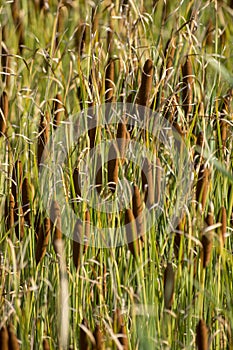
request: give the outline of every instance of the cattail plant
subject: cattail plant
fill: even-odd
[[[39,131],[37,147],[37,162],[38,166],[40,165],[42,158],[42,154],[44,159],[46,159],[47,153],[45,150],[45,148],[48,142],[49,136],[49,113],[47,112],[45,113],[45,117],[42,113],[41,116],[39,127]]]
[[[18,341],[14,331],[13,325],[11,324],[9,324],[7,328],[8,332],[9,339],[8,344],[9,350],[18,350],[20,349]]]
[[[103,350],[103,335],[98,324],[97,326],[96,324],[95,329],[93,334],[95,339],[95,344],[93,346],[93,350]]]
[[[219,211],[218,216],[218,220],[222,225],[219,230],[219,234],[220,244],[223,246],[225,242],[226,235],[227,229],[227,217],[226,208],[223,206],[222,206]]]
[[[50,232],[50,219],[47,217],[45,217],[42,224],[41,224],[38,232],[38,236],[36,244],[36,251],[35,255],[36,259],[36,265],[38,265],[42,260],[45,255],[47,247],[49,242]]]
[[[43,350],[50,350],[50,348],[49,343],[47,339],[44,339],[43,342]]]
[[[165,308],[171,310],[172,305],[173,301],[174,294],[175,276],[175,274],[173,270],[172,265],[171,263],[168,263],[164,273],[164,304]]]
[[[114,60],[111,58],[109,58],[106,69],[105,78],[105,101],[106,103],[111,102],[113,102],[114,98],[113,94],[114,92],[114,68],[115,70],[114,65],[115,67]]]
[[[55,48],[58,48],[60,39],[61,39],[61,35],[64,33],[65,27],[65,22],[68,17],[68,12],[67,7],[62,4],[63,5],[59,6],[58,12],[57,27],[56,39],[55,44]]]
[[[127,143],[128,134],[127,127],[125,121],[121,121],[118,123],[117,134],[117,143],[120,160],[120,161],[122,165],[125,161],[125,155]]]
[[[115,333],[120,334],[120,336],[118,336],[118,339],[123,348],[123,350],[128,350],[129,348],[129,347],[126,328],[125,323],[122,316],[121,311],[117,308],[114,313],[113,318],[113,328]]]
[[[64,106],[62,102],[62,98],[61,94],[57,94],[54,100],[53,101],[53,106],[52,110],[53,118],[53,126],[55,130],[60,124],[62,113],[64,110]]]
[[[22,162],[19,160],[17,160],[14,165],[13,167],[12,174],[11,190],[13,195],[15,199],[15,201],[18,201],[18,194],[22,189],[23,175],[22,177],[23,172],[22,167]]]
[[[118,177],[119,165],[119,161],[116,146],[114,143],[112,143],[109,150],[108,157],[108,164],[107,162],[108,168],[108,184],[109,188],[112,192],[113,193],[115,192],[117,184],[118,184]]]
[[[18,202],[16,202],[15,205],[14,214],[15,232],[18,239],[22,239],[24,236],[24,216],[22,207],[18,205]]]
[[[81,184],[81,180],[80,176],[79,169],[76,167],[73,172],[73,180],[75,195],[76,199],[77,197],[81,197],[81,190],[80,186]]]
[[[88,340],[88,336],[85,330],[81,327],[80,328],[79,345],[80,350],[90,350],[89,342]],[[88,330],[88,323],[86,319],[84,318],[82,321],[82,325],[86,327]]]
[[[202,161],[202,150],[204,146],[204,135],[203,131],[200,131],[197,138],[196,142],[196,146],[197,146],[195,150],[194,157],[194,164],[196,170],[198,163]]]
[[[96,167],[97,170],[95,179],[96,189],[99,194],[101,193],[102,187],[102,161],[101,154],[98,154],[97,158]]]
[[[7,125],[8,115],[8,96],[6,92],[7,91],[3,91],[3,92],[0,98],[0,137],[5,134],[6,134]]]
[[[88,239],[90,235],[90,214],[88,210],[85,213],[85,227],[83,227],[83,223],[79,218],[76,222],[73,233],[73,263],[77,270],[80,265],[80,260],[83,253],[84,255],[86,251],[88,246]]]
[[[179,254],[181,241],[181,237],[184,233],[186,221],[186,217],[184,214],[183,216],[179,222],[176,228],[176,231],[174,241],[174,253],[177,259],[179,258]]]
[[[9,201],[6,200],[5,205],[5,211],[6,225],[6,229],[7,231],[11,230],[14,226],[14,216],[15,202],[14,197],[12,193],[10,193],[9,196]]]
[[[143,106],[148,106],[149,101],[152,87],[153,75],[154,70],[153,67],[153,63],[151,59],[147,59],[145,63],[143,68],[141,84],[140,85],[136,100],[136,103]]]
[[[209,349],[208,342],[208,329],[204,320],[200,319],[197,325],[196,330],[196,341],[197,349],[200,350],[207,350]]]
[[[143,241],[144,241],[144,237],[145,231],[144,233],[143,216],[143,205],[140,193],[140,191],[137,185],[135,184],[134,183],[133,190],[133,195],[132,199],[133,211],[134,218],[136,219],[137,235]]]
[[[196,189],[196,199],[202,206],[202,211],[204,211],[205,206],[208,192],[209,184],[209,180],[210,170],[203,164],[201,164],[198,175],[198,179]]]
[[[7,326],[3,326],[0,330],[0,349],[3,350],[7,350],[9,349],[8,345],[9,339],[8,331],[6,327]]]
[[[213,232],[212,230],[208,230],[208,231],[203,233],[202,235],[202,239],[201,239],[203,250],[202,252],[203,268],[206,268],[208,265],[210,261],[211,254],[213,242]],[[208,228],[214,224],[214,219],[213,214],[210,209],[209,211],[206,220],[207,228]]]
[[[135,258],[139,255],[140,251],[139,240],[137,234],[137,229],[135,217],[134,218],[133,212],[129,207],[125,212],[125,217],[126,235],[128,244],[128,248],[132,254]]]
[[[56,247],[56,241],[58,241],[62,239],[61,224],[61,215],[59,203],[55,200],[53,200],[51,206],[50,213],[50,217],[51,233],[53,233],[53,244],[56,254],[58,254],[58,251]]]
[[[32,199],[32,188],[27,177],[25,177],[22,184],[22,199],[24,218],[26,223],[30,225],[31,225],[31,215],[30,202]]]
[[[192,66],[191,61],[189,57],[187,57],[187,58],[183,66],[182,65],[183,84],[184,84],[183,88],[182,97],[183,107],[185,114],[185,116],[187,116],[191,113],[192,109],[193,91],[193,83],[192,70]]]
[[[213,44],[213,35],[214,29],[215,29],[211,18],[210,18],[207,23],[205,36],[204,41],[205,45],[211,47]]]
[[[88,40],[88,32],[89,28],[86,23],[81,23],[78,27],[75,33],[75,46],[77,53],[81,56],[85,53],[87,40]]]
[[[221,119],[220,124],[221,137],[221,141],[223,149],[227,148],[226,147],[227,134],[228,128],[228,123],[225,121],[227,120]]]
[[[142,185],[142,189],[144,193],[144,200],[146,205],[148,209],[152,207],[154,204],[155,200],[154,191],[153,174],[152,165],[150,161],[147,157],[145,157],[143,163],[142,169],[141,171]]]

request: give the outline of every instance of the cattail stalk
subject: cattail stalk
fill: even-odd
[[[0,137],[5,134],[6,134],[7,127],[8,113],[8,96],[6,92],[7,91],[3,91],[3,92],[0,98]]]
[[[47,247],[49,242],[50,230],[50,219],[47,217],[45,217],[42,224],[39,229],[37,242],[36,245],[36,255],[35,253],[36,259],[36,265],[38,265],[42,260],[45,255]]]
[[[196,329],[196,341],[197,349],[200,350],[208,350],[208,329],[204,320],[201,319],[198,323]]]
[[[168,263],[164,273],[164,302],[165,308],[171,310],[172,305],[173,301],[174,294],[175,276],[175,274],[173,270],[172,265],[171,263]]]
[[[182,65],[183,84],[184,84],[182,96],[183,103],[183,107],[185,114],[185,116],[187,116],[191,113],[192,109],[193,91],[193,83],[192,70],[192,66],[191,61],[189,57],[187,57],[187,58],[183,66]]]
[[[136,103],[143,106],[148,106],[149,101],[152,87],[153,73],[154,69],[153,68],[153,63],[151,59],[147,59],[147,60],[144,65],[142,74],[142,78],[138,93],[136,100]]]

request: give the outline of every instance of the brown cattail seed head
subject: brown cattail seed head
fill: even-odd
[[[107,65],[106,69],[105,80],[105,102],[111,102],[113,101],[114,83],[114,60],[111,58],[110,58]]]
[[[38,141],[37,148],[37,162],[38,166],[39,166],[42,159],[42,154],[44,159],[45,159],[47,154],[46,152],[44,152],[45,149],[46,144],[48,143],[49,135],[49,116],[48,111],[45,115],[45,118],[42,114],[41,116],[41,120],[40,120]],[[44,153],[43,155],[43,151]]]
[[[14,216],[15,202],[14,197],[12,193],[10,193],[9,197],[9,201],[6,200],[5,206],[5,210],[6,226],[7,231],[13,228],[14,226]]]
[[[96,169],[97,169],[95,181],[97,193],[98,191],[99,195],[102,189],[102,161],[101,154],[98,154],[97,158]]]
[[[80,327],[80,331],[79,344],[80,350],[90,350],[88,339],[87,333],[81,328]],[[82,321],[82,325],[83,325],[87,328],[88,328],[88,324],[86,319],[84,318]]]
[[[64,111],[64,107],[62,102],[62,98],[61,94],[57,94],[53,102],[53,126],[55,130],[60,124],[62,113]]]
[[[38,265],[42,260],[46,252],[47,247],[49,242],[50,230],[50,219],[47,217],[45,217],[43,222],[39,229],[37,242],[36,245],[36,264]]]
[[[196,341],[197,349],[200,350],[208,350],[208,329],[206,325],[204,320],[201,319],[198,323],[196,329]]]
[[[126,209],[125,215],[126,235],[128,244],[128,248],[134,257],[136,257],[138,256],[140,252],[139,241],[137,235],[137,230],[136,221],[132,211],[129,207],[128,209]]]
[[[50,347],[47,339],[44,339],[43,342],[43,350],[50,350]]]
[[[205,206],[208,192],[209,182],[209,176],[210,172],[209,169],[204,166],[204,164],[202,164],[199,171],[197,184],[196,191],[196,200],[200,203],[202,204],[202,210],[204,211]]]
[[[31,223],[30,203],[30,202],[32,198],[32,193],[31,186],[27,177],[25,177],[23,181],[22,188],[22,200],[24,217],[26,222],[30,225]]]
[[[8,96],[6,92],[4,90],[0,98],[0,138],[4,133],[5,135],[7,127],[8,113]]]
[[[153,63],[151,59],[147,59],[147,60],[144,65],[143,70],[141,83],[136,101],[137,104],[145,106],[148,106],[149,101],[152,87],[153,73]]]
[[[116,147],[117,146],[113,143],[112,143],[109,150],[108,159],[108,182],[110,190],[114,193],[116,189],[116,186],[118,182],[118,167],[119,163],[118,154]]]
[[[154,194],[154,189],[153,176],[152,165],[149,159],[147,158],[145,158],[143,162],[142,171],[141,169],[142,185],[142,189],[144,193],[144,200],[146,205],[148,209],[152,206],[153,206],[155,201]]]
[[[81,220],[79,218],[76,222],[74,229],[73,236],[73,262],[76,268],[77,269],[80,265],[80,260],[82,252],[83,246],[83,225]]]
[[[144,233],[143,216],[143,204],[141,198],[139,189],[137,185],[135,184],[133,187],[133,195],[132,199],[133,209],[133,214],[136,220],[137,232],[137,236],[141,238],[142,242],[144,240],[144,236],[145,232]]]
[[[125,159],[125,155],[127,140],[127,128],[125,122],[120,122],[118,123],[117,134],[117,143],[119,154],[120,159],[122,164],[124,163]]]
[[[9,350],[18,350],[20,349],[18,341],[16,335],[15,335],[13,326],[10,323],[7,328],[8,330],[9,340],[8,344],[9,348]]]
[[[173,270],[172,265],[171,263],[168,263],[164,273],[164,304],[166,309],[171,309],[173,301],[174,291],[175,278],[175,274]]]
[[[8,347],[9,338],[8,331],[6,327],[7,326],[3,326],[0,331],[0,349],[2,350],[6,350],[10,349]]]
[[[75,196],[78,197],[78,196],[81,197],[81,187],[80,189],[81,181],[79,171],[78,167],[77,169],[76,167],[73,172],[73,182],[74,186]]]
[[[103,341],[103,336],[99,326],[97,324],[96,326],[93,334],[95,339],[95,345],[93,347],[94,350],[102,350],[103,348],[102,349]]]

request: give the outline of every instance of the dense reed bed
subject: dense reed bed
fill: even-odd
[[[15,0],[1,3],[0,38],[0,204],[0,349],[78,349],[83,350],[200,349],[233,350],[232,282],[233,266],[233,143],[232,72],[233,8],[232,1],[110,1],[38,1]],[[118,107],[117,102],[124,106],[112,122],[110,112]],[[70,116],[77,116],[73,134],[69,132]],[[166,121],[166,132],[158,132],[160,120]],[[44,169],[48,170],[43,189],[41,178]],[[50,155],[64,155],[63,162]],[[190,168],[182,166],[186,155]],[[55,135],[61,138],[54,144]],[[100,104],[104,109],[97,113]]]

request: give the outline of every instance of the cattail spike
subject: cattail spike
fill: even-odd
[[[208,329],[204,320],[201,319],[198,323],[196,329],[196,341],[197,349],[200,350],[208,350]]]
[[[86,332],[81,327],[80,329],[79,344],[80,350],[90,350],[88,339],[88,336]],[[82,325],[84,325],[88,330],[88,324],[86,319],[84,318],[82,321]]]
[[[95,329],[93,335],[94,335],[95,341],[95,345],[93,346],[93,350],[103,350],[103,336],[99,326],[97,325],[96,324]]]
[[[108,159],[108,181],[109,187],[113,194],[115,192],[117,184],[118,184],[118,161],[119,161],[117,152],[116,145],[112,143],[109,150]]]
[[[50,219],[47,217],[45,217],[43,222],[39,229],[37,242],[36,245],[36,265],[38,265],[42,260],[46,252],[47,247],[49,242],[50,230]]]
[[[42,154],[44,159],[46,159],[47,153],[48,152],[44,152],[45,148],[46,144],[47,145],[49,137],[49,115],[47,111],[44,118],[43,114],[42,116],[41,114],[41,118],[39,126],[39,133],[37,147],[37,162],[38,166],[39,166],[42,159]]]
[[[136,221],[132,211],[130,208],[127,208],[125,213],[125,217],[126,235],[128,244],[128,248],[132,254],[135,258],[139,255],[140,251],[139,242],[137,235],[137,230]]]
[[[141,198],[139,189],[137,185],[135,184],[133,187],[133,195],[132,199],[133,209],[133,214],[136,220],[137,232],[137,236],[140,237],[140,238],[143,242],[144,240],[145,231],[144,233],[143,215],[143,204]]]
[[[50,350],[50,347],[47,339],[44,339],[43,342],[43,350]]]
[[[60,125],[62,113],[64,110],[64,106],[62,102],[62,98],[61,94],[57,94],[53,102],[53,107],[52,111],[53,117],[53,126],[55,130],[59,125]]]
[[[9,340],[8,344],[9,348],[9,350],[18,350],[20,349],[18,341],[16,335],[15,335],[13,326],[10,323],[7,328],[8,330]]]
[[[164,273],[164,302],[165,308],[170,310],[172,306],[174,294],[175,275],[174,270],[173,272],[172,264],[170,263],[168,263]]]
[[[141,169],[142,185],[142,189],[144,193],[144,200],[146,205],[148,209],[152,207],[154,205],[155,201],[154,195],[154,191],[153,176],[152,165],[148,158],[145,158],[143,164],[142,171]]]
[[[114,83],[114,60],[111,58],[110,58],[107,65],[106,69],[105,80],[105,102],[113,102]]]
[[[10,349],[8,347],[9,338],[8,331],[6,327],[7,326],[3,326],[0,331],[0,349],[2,350],[6,350]]]
[[[200,167],[200,169],[198,175],[198,179],[196,189],[196,198],[197,202],[201,203],[202,207],[202,211],[204,211],[205,206],[208,192],[209,184],[209,177],[210,173],[209,169],[204,166],[204,164],[203,163]]]
[[[57,201],[55,200],[52,201],[50,212],[50,219],[51,231],[53,234],[53,244],[56,254],[60,253],[59,252],[56,246],[56,241],[60,240],[62,239],[61,222],[61,216],[60,207]]]
[[[136,103],[143,106],[148,106],[151,91],[152,87],[153,73],[154,69],[153,68],[153,63],[151,59],[147,59],[147,60],[144,65],[142,75],[141,85],[140,86],[136,100]]]

